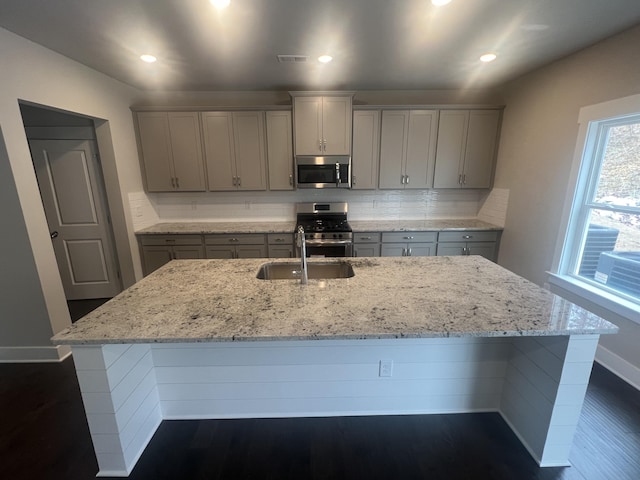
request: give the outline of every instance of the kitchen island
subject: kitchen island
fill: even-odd
[[[101,476],[128,476],[162,419],[457,413],[480,411],[499,412],[541,466],[566,465],[600,334],[616,333],[617,327],[482,258],[468,257],[357,258],[348,259],[356,275],[350,278],[314,280],[303,286],[296,280],[258,280],[255,275],[265,259],[237,260],[183,260],[169,263],[54,337],[54,343],[71,345]]]

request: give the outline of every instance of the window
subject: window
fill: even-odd
[[[564,241],[558,269],[558,274],[585,286],[589,291],[603,294],[615,302],[640,307],[640,109],[635,113],[629,113],[619,116],[607,116],[601,119],[590,118],[580,127],[585,146],[578,145],[582,152],[573,200],[568,220],[567,233]]]

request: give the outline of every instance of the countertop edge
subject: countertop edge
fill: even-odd
[[[397,335],[392,334],[318,335],[284,336],[254,337],[249,336],[198,338],[152,338],[122,339],[115,340],[111,339],[88,339],[75,341],[71,340],[56,340],[57,335],[51,338],[54,345],[81,345],[90,346],[112,344],[160,344],[183,343],[223,343],[301,341],[364,340],[389,340],[441,338],[505,338],[528,337],[590,335],[615,334],[620,330],[616,327],[615,329],[600,329],[570,330],[549,332],[545,330],[524,332],[518,331],[472,332],[446,332],[414,333]]]
[[[143,228],[134,232],[136,236],[149,235],[203,235],[252,233],[261,234],[275,234],[292,233],[295,228],[295,221],[270,222],[270,226],[265,226],[266,222],[163,222]],[[348,220],[355,233],[371,231],[387,232],[428,231],[440,232],[451,231],[501,231],[505,228],[477,219],[435,219],[431,220],[391,220],[387,221],[365,220]]]

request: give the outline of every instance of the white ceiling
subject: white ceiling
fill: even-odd
[[[430,0],[232,0],[228,8],[219,12],[206,0],[0,0],[0,26],[128,84],[143,89],[198,91],[219,90],[362,90],[463,89],[495,86],[640,23],[640,0],[453,0],[449,5],[439,8],[432,6]],[[277,54],[309,55],[309,62],[294,64],[277,63]],[[496,52],[499,58],[491,64],[480,64],[478,57],[488,51]],[[142,53],[153,53],[159,62],[149,65],[138,60]],[[322,53],[333,55],[334,61],[324,66],[315,60]]]

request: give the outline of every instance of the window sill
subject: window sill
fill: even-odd
[[[595,304],[607,311],[622,317],[635,323],[640,324],[640,306],[632,302],[614,295],[571,276],[549,273],[549,284],[565,290],[587,301]]]

